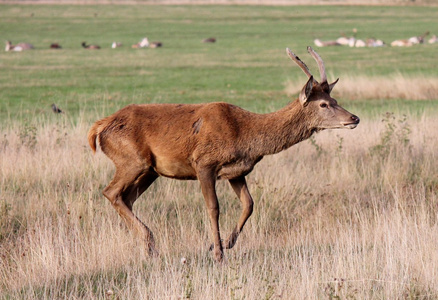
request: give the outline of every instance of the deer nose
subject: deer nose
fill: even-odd
[[[358,124],[360,121],[359,117],[358,117],[354,115],[353,114],[351,118],[352,120],[355,124]]]

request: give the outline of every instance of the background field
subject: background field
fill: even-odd
[[[287,57],[284,49],[289,46],[306,62],[317,77],[317,67],[305,50],[314,38],[333,39],[356,28],[359,38],[376,37],[388,42],[424,33],[438,33],[437,7],[300,6],[296,7],[246,6],[110,6],[0,5],[0,40],[34,43],[36,50],[20,53],[0,52],[0,298],[46,299],[61,298],[161,299],[434,299],[438,297],[437,206],[437,148],[438,78],[436,67],[438,45],[420,45],[408,48],[322,48],[317,50],[325,61],[330,80],[341,78],[333,94],[345,108],[361,117],[361,123],[356,130],[325,132],[279,155],[265,158],[247,178],[256,203],[255,211],[234,249],[226,252],[226,263],[219,265],[213,263],[208,252],[209,225],[198,183],[161,179],[135,204],[135,211],[154,232],[161,255],[156,259],[147,258],[101,192],[112,177],[114,168],[102,153],[92,156],[86,141],[86,133],[92,122],[130,103],[171,102],[187,103],[226,101],[260,113],[272,111],[283,106],[294,97],[306,80],[305,75]],[[241,210],[228,184],[220,182],[218,186],[222,214],[221,223],[223,234],[229,234]],[[163,49],[133,49],[129,46],[145,36],[163,42]],[[79,46],[82,41],[101,45],[100,51],[86,51]],[[66,113],[57,115],[51,112],[50,103],[58,104]],[[216,44],[202,44],[201,39],[212,36],[217,38]],[[47,49],[54,41],[64,46],[60,51]],[[124,48],[110,49],[112,41],[123,42]]]

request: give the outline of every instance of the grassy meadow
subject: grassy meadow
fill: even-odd
[[[315,38],[330,40],[357,29],[358,38],[377,37],[387,42],[425,33],[438,34],[437,7],[331,6],[263,7],[251,6],[140,6],[0,5],[0,40],[33,43],[36,49],[20,53],[0,51],[0,299],[434,299],[438,298],[438,255],[436,239],[438,232],[438,138],[438,76],[436,66],[438,45],[419,45],[407,48],[359,48],[337,47],[316,49],[325,62],[329,80],[341,78],[333,94],[344,107],[362,119],[355,130],[325,131],[277,155],[264,158],[247,178],[255,203],[255,209],[235,247],[225,252],[225,263],[215,264],[208,250],[210,243],[210,225],[198,182],[160,179],[134,204],[134,211],[154,232],[160,256],[150,259],[101,192],[113,176],[114,166],[100,151],[93,156],[86,141],[87,131],[93,122],[130,103],[190,103],[226,101],[263,114],[278,109],[295,97],[307,78],[284,52],[288,46],[304,60],[318,79],[317,65],[305,51]],[[217,187],[221,208],[222,236],[230,234],[240,213],[240,204],[227,182],[218,182]],[[161,49],[131,49],[144,37],[164,43]],[[101,50],[92,51],[81,49],[82,41],[102,46]],[[53,114],[49,106],[55,102],[65,113]],[[218,38],[215,44],[200,43],[206,37]],[[112,41],[123,42],[123,48],[110,49]],[[48,49],[55,42],[63,45],[61,50]]]

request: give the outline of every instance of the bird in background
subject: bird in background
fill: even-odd
[[[53,112],[56,113],[64,113],[62,110],[53,103],[51,106]]]

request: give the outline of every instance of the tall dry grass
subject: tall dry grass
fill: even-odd
[[[221,5],[437,5],[433,0],[364,0],[268,0],[190,0],[20,0],[20,4],[36,3],[41,4],[81,4],[113,4],[136,5],[143,4],[166,5],[204,5],[208,4]],[[1,0],[0,3],[17,3],[13,0]]]
[[[96,299],[412,299],[436,299],[438,295],[438,254],[436,240],[438,232],[437,122],[431,117],[416,118],[387,115],[383,121],[363,119],[358,128],[351,131],[327,131],[280,154],[265,158],[247,178],[255,201],[255,211],[233,250],[226,251],[226,263],[215,264],[208,253],[210,227],[198,183],[160,179],[135,203],[135,212],[154,232],[160,253],[159,258],[148,258],[101,192],[112,176],[114,169],[109,160],[101,153],[93,156],[86,143],[86,133],[91,123],[84,118],[74,122],[64,115],[55,121],[44,117],[2,129],[0,140],[0,298],[42,299],[77,298]],[[224,234],[231,232],[240,212],[239,202],[225,181],[217,184],[221,207],[221,226]]]

